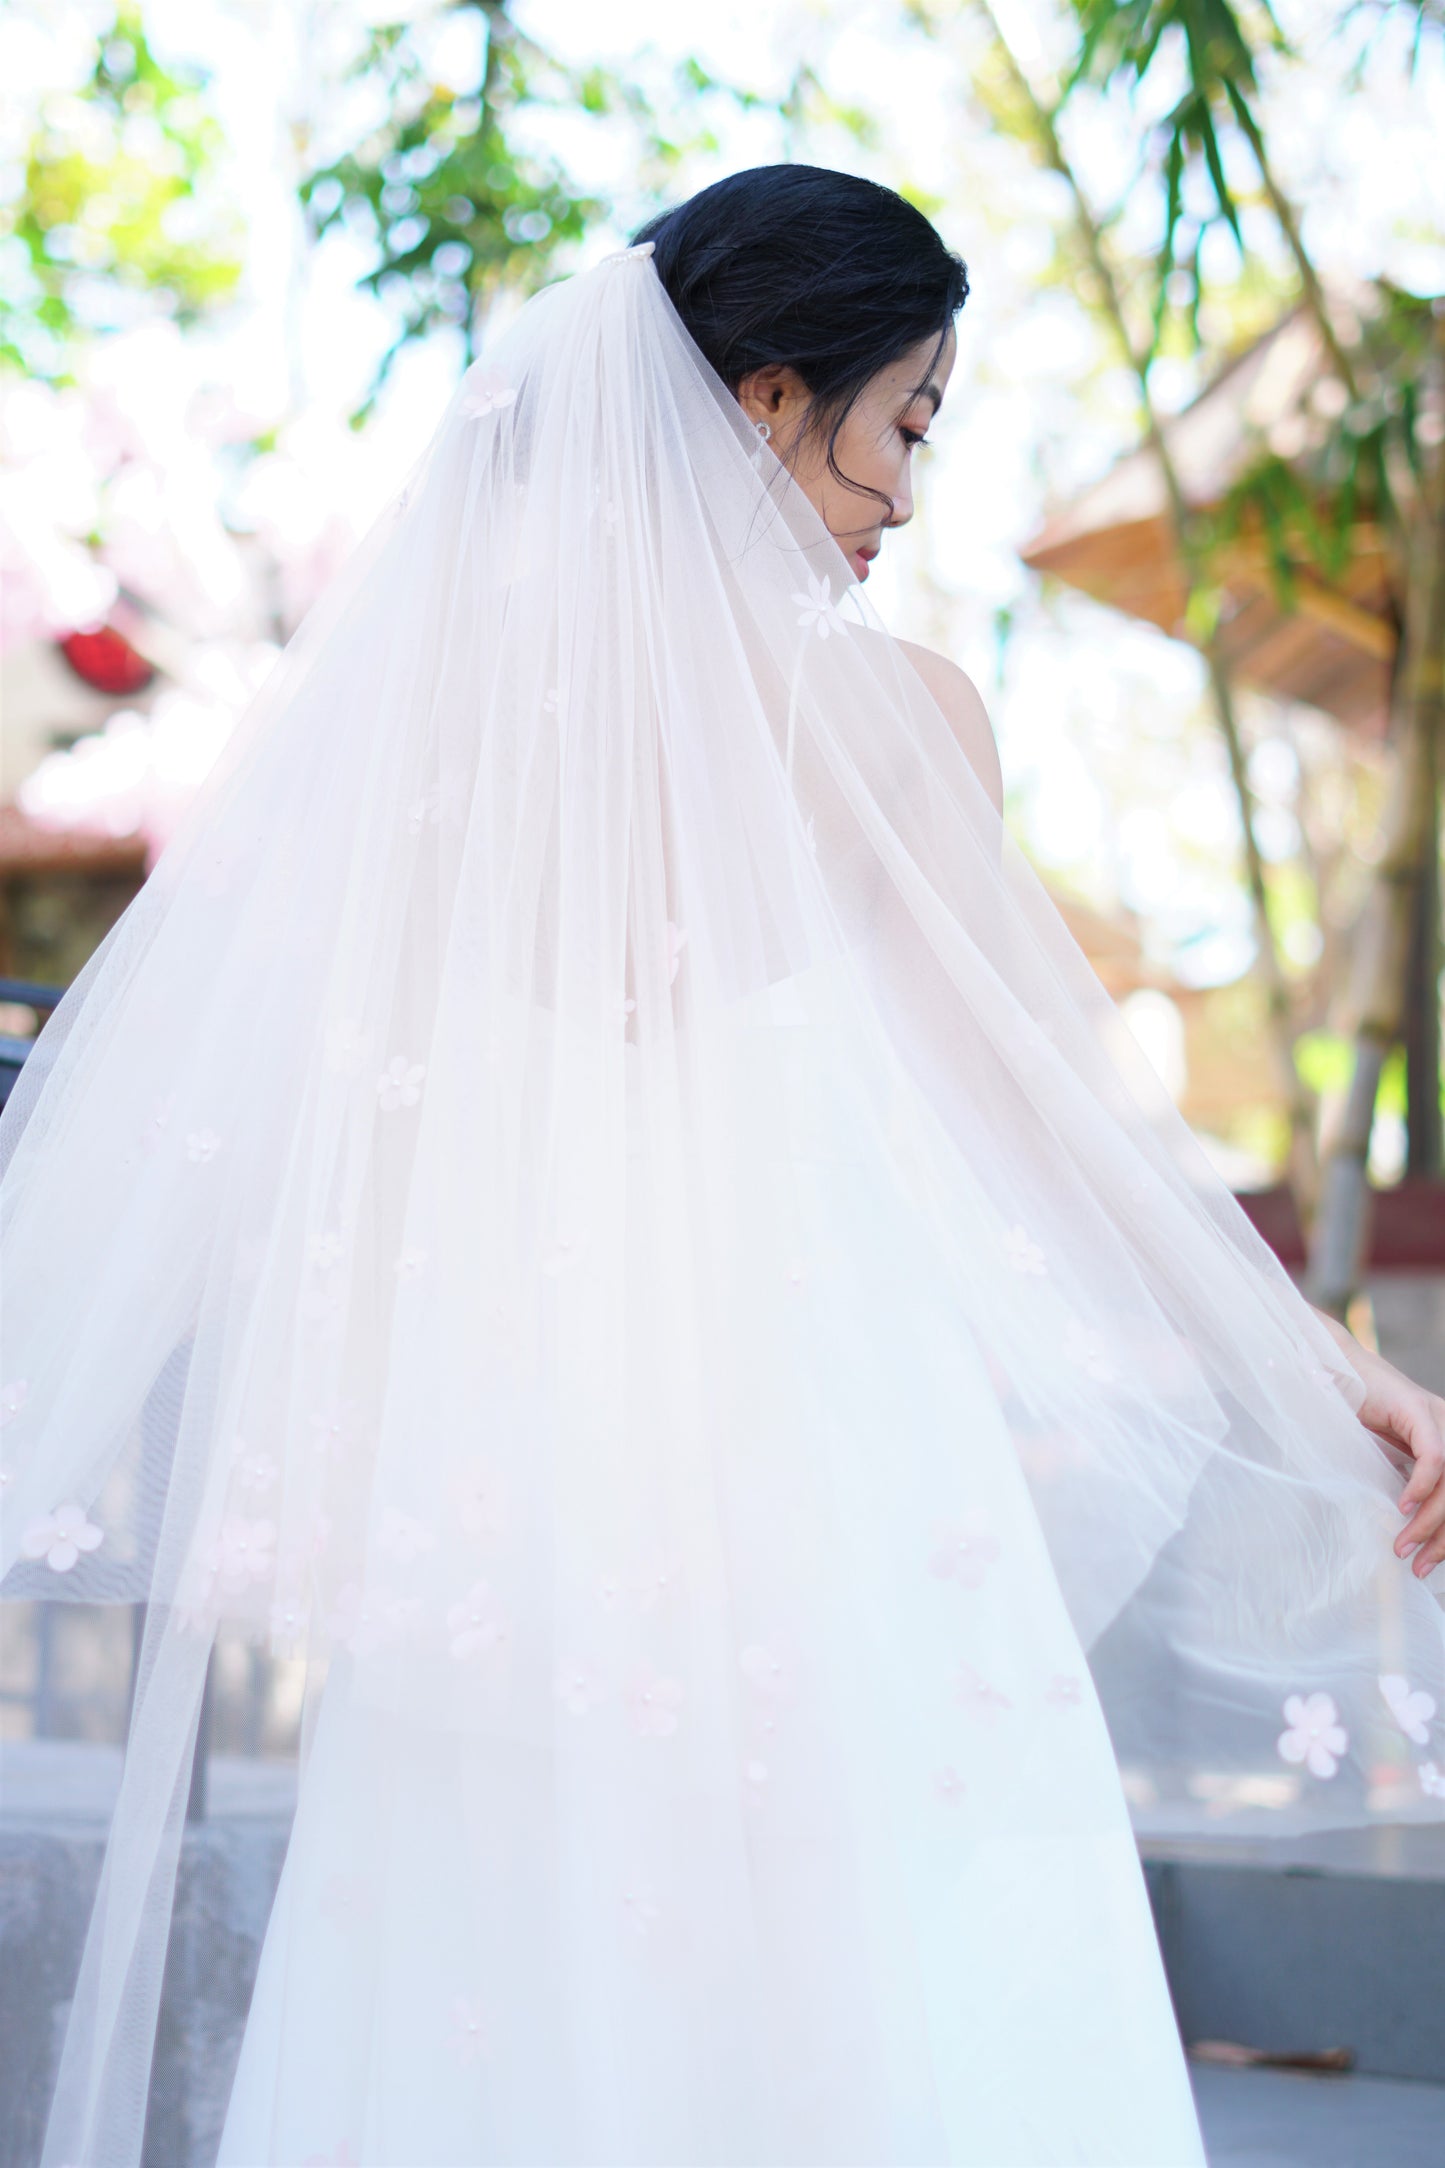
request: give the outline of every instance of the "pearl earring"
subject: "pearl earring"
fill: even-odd
[[[759,420],[754,425],[756,432],[761,440],[766,441],[771,438],[771,431],[770,424],[765,420]]]

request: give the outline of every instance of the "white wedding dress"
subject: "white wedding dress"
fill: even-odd
[[[380,2168],[542,2168],[608,2162],[623,2168],[855,2168],[972,2162],[979,2168],[1182,2168],[1204,2160],[1186,2070],[1110,1741],[988,1373],[939,1278],[896,1177],[857,1148],[848,1105],[812,1077],[792,981],[767,1004],[786,1040],[807,1218],[785,1314],[805,1400],[740,1380],[735,1452],[768,1474],[737,1477],[732,1499],[687,1498],[700,1556],[598,1551],[572,1650],[559,1651],[556,1703],[576,1769],[542,1748],[466,1738],[354,1704],[346,1662],[326,1686],[228,2110],[217,2168],[360,2162]],[[714,1594],[699,1602],[702,1554],[722,1559]]]
[[[139,2168],[190,1756],[210,1647],[222,1630],[303,1665],[317,1717],[219,2148],[221,2168],[481,2168],[484,2163],[1185,2168],[1202,2151],[1124,1798],[1182,1830],[1283,1832],[1445,1814],[1445,1573],[1421,1582],[1392,1553],[1400,1470],[1357,1422],[1361,1382],[1213,1171],[1004,828],[937,703],[851,579],[839,547],[686,335],[644,247],[535,296],[463,381],[408,484],[295,635],[146,884],[48,1022],[0,1119],[0,1269],[6,1288],[0,1598],[147,1605],[125,1771],[65,2035],[40,2168]]]

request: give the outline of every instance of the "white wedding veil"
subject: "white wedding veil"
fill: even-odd
[[[1001,823],[941,709],[871,608],[813,508],[691,341],[643,244],[537,294],[461,381],[422,460],[286,648],[148,879],[45,1026],[3,1113],[3,1597],[148,1607],[125,1763],[43,2161],[135,2164],[206,1653],[222,1626],[315,1670],[343,1654],[358,1700],[537,1771],[571,1903],[615,1828],[760,1827],[748,1712],[777,1687],[776,1795],[852,1808],[867,1770],[901,1849],[937,1761],[960,1769],[976,1830],[1067,1806],[1069,1749],[1038,1730],[1097,1694],[1135,1811],[1174,1829],[1281,1829],[1445,1815],[1445,1571],[1421,1583],[1393,1553],[1400,1472],[1358,1421],[1359,1380],[1207,1161]],[[989,1610],[995,1587],[1066,1612],[1088,1670]],[[971,1778],[972,1740],[999,1775]]]

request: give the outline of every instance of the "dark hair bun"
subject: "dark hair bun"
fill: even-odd
[[[970,290],[966,267],[917,208],[893,190],[856,175],[787,162],[748,169],[719,181],[645,224],[632,239],[653,241],[655,267],[681,319],[705,358],[732,391],[755,369],[784,363],[795,369],[813,396],[813,415],[833,425],[828,453],[847,412],[871,376],[927,337],[942,339]]]

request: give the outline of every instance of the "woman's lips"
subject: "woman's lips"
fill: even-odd
[[[869,575],[869,566],[872,560],[877,554],[876,550],[865,551],[856,549],[852,554],[852,560],[855,566],[860,581],[866,581]]]

